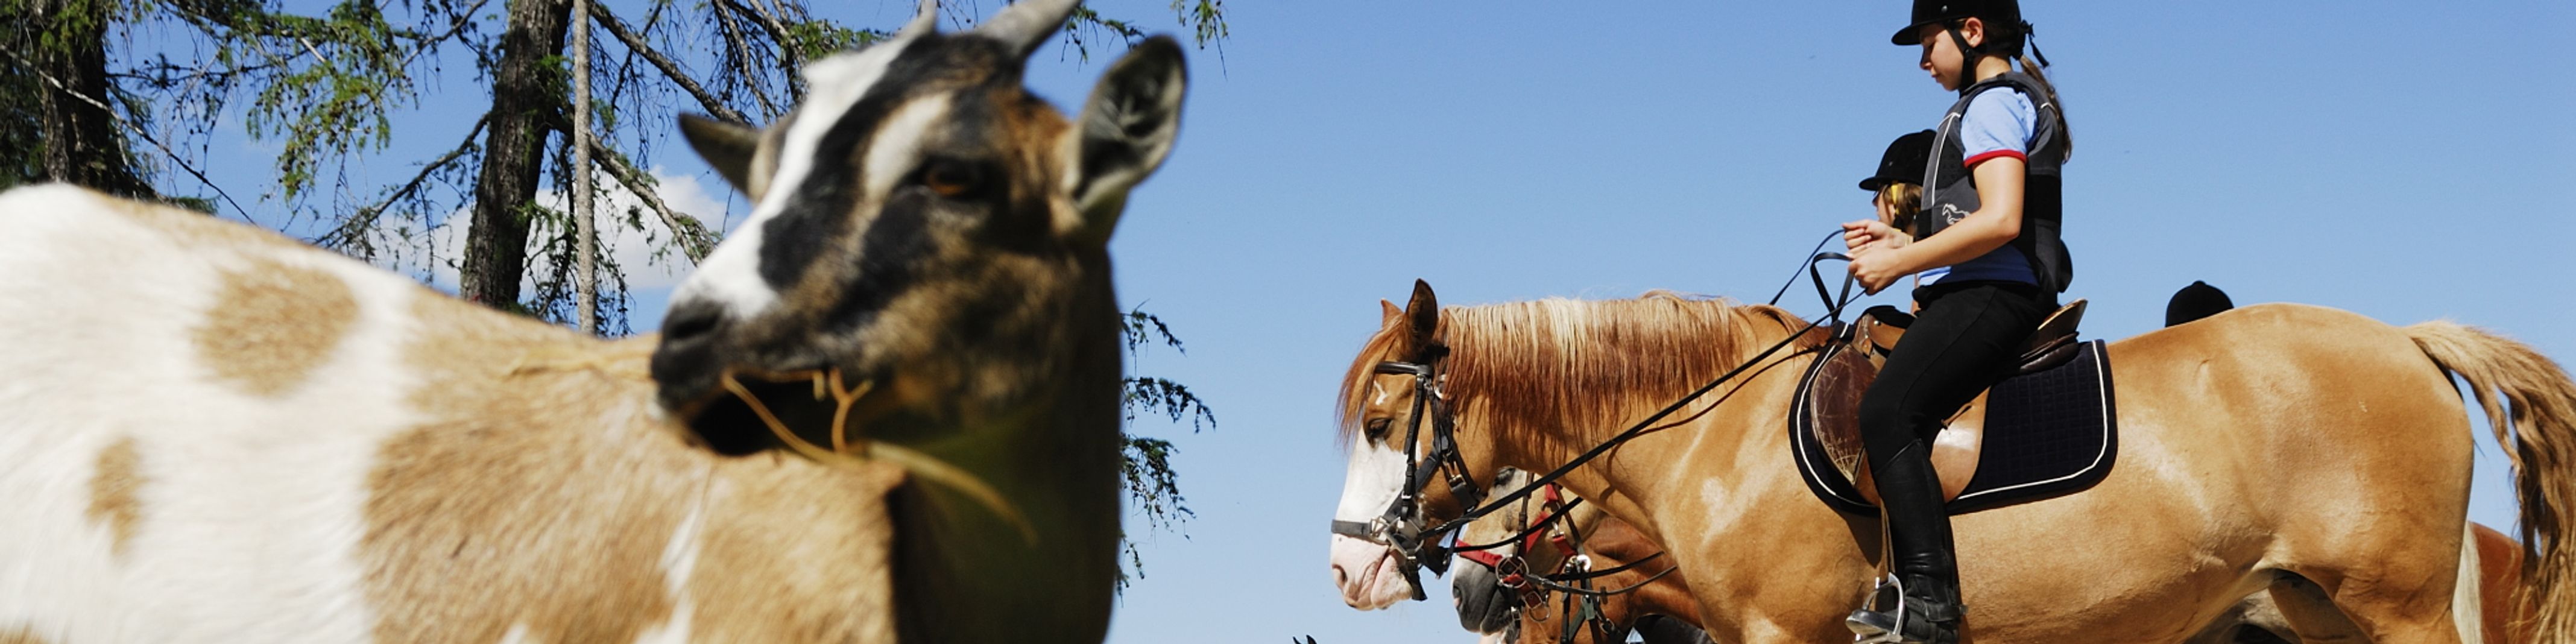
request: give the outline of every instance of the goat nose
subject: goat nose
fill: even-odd
[[[668,343],[686,343],[704,338],[721,326],[724,313],[720,307],[700,301],[691,301],[675,306],[665,318],[663,326],[663,342]]]

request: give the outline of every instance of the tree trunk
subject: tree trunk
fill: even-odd
[[[105,107],[110,92],[106,74],[105,38],[109,21],[115,10],[111,2],[70,2],[62,0],[40,0],[26,4],[32,15],[19,17],[33,23],[28,33],[54,35],[55,47],[32,47],[34,65],[42,76],[40,97],[43,179],[76,184],[123,196],[154,198],[156,193],[133,166],[114,118]]]
[[[563,105],[557,69],[548,59],[563,54],[571,5],[567,0],[509,0],[500,57],[494,68],[493,99],[483,165],[477,180],[459,293],[468,300],[511,311],[520,308],[520,283],[524,275],[530,225],[525,215],[539,187],[550,127]]]

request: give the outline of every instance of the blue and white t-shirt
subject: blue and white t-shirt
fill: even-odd
[[[2036,134],[2038,113],[2028,96],[2016,88],[2003,87],[1984,91],[1975,96],[1962,116],[1958,136],[1964,164],[1970,171],[1983,162],[2009,156],[2027,162],[2027,153]],[[1931,268],[1919,273],[1918,286],[1928,286],[1942,281],[1993,280],[2038,284],[2026,257],[2015,245],[2007,244],[1980,256],[1951,266]]]

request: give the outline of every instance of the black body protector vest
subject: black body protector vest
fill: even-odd
[[[1964,163],[1964,149],[1959,139],[1964,115],[1971,101],[1985,91],[2007,87],[2021,90],[2034,104],[2037,124],[2026,160],[2025,198],[2020,233],[2010,244],[2028,258],[2033,274],[2046,292],[2064,292],[2072,278],[2072,260],[2061,239],[2062,217],[2061,166],[2067,157],[2062,118],[2056,106],[2034,80],[2020,72],[2009,72],[1972,85],[1946,113],[1937,134],[1923,184],[1926,193],[1921,212],[1915,217],[1913,234],[1918,240],[1935,235],[1982,205],[1972,176]]]

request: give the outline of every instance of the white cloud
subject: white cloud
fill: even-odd
[[[673,287],[694,269],[689,259],[672,242],[673,235],[657,213],[604,172],[596,177],[603,196],[593,204],[603,254],[623,268],[628,291],[641,291]],[[443,216],[435,228],[420,220],[389,222],[369,234],[378,251],[374,264],[421,279],[442,290],[452,292],[456,290],[471,210],[462,207]],[[657,183],[656,196],[678,216],[695,220],[709,230],[723,231],[727,206],[724,192],[711,193],[697,176],[668,173],[658,166],[649,172]],[[551,232],[542,229],[531,235],[529,266],[534,267],[521,283],[522,292],[533,290],[538,272],[549,263],[541,243]],[[540,205],[560,211],[569,209],[564,192],[550,191],[538,195]],[[635,210],[633,221],[641,226],[629,226],[629,209]],[[718,190],[731,190],[728,186],[716,184]]]

